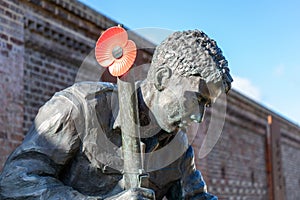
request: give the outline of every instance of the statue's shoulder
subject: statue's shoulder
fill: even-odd
[[[91,101],[92,101],[97,98],[105,97],[109,94],[115,94],[112,96],[117,96],[117,88],[116,84],[112,83],[104,82],[78,82],[67,88],[54,94],[53,98],[66,99],[70,99],[68,100],[77,106],[90,102]]]
[[[78,97],[85,98],[85,99],[90,97],[93,96],[109,92],[115,92],[117,91],[117,87],[116,84],[107,82],[78,82],[67,88],[58,93],[58,95],[61,95],[63,93],[68,93]]]

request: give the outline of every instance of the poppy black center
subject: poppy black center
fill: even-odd
[[[118,59],[122,57],[123,55],[123,49],[119,46],[117,46],[113,48],[112,53],[113,57],[116,59]]]

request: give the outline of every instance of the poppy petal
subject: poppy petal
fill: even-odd
[[[99,39],[98,40],[96,44],[96,46],[113,37],[113,40],[116,40],[118,41],[118,44],[122,45],[120,46],[125,46],[127,42],[128,38],[128,36],[126,30],[124,28],[117,26],[113,27],[112,27],[103,32]],[[113,41],[115,42],[117,41]]]
[[[116,59],[114,63],[109,67],[109,72],[114,76],[120,76],[124,74],[130,69],[134,62],[136,57],[137,52],[136,49],[137,49],[135,44],[133,41],[129,40],[128,41],[126,45],[123,49],[123,55],[120,59]]]
[[[113,48],[117,46],[118,46],[122,47],[126,45],[128,38],[127,32],[122,28],[120,27],[113,27],[108,29],[100,36],[96,44],[95,53],[95,55],[96,59],[101,66],[106,67],[110,66],[114,61],[115,59],[112,54]]]
[[[95,51],[95,55],[96,59],[101,66],[106,67],[110,66],[114,61],[114,58],[112,54],[112,48],[109,42],[104,42],[100,45],[102,46],[96,46]]]

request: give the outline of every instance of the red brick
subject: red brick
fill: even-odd
[[[7,45],[6,45],[8,50],[11,51],[13,46],[12,44],[7,43]]]
[[[4,40],[8,40],[8,36],[6,34],[0,33],[0,38]]]
[[[25,43],[21,40],[13,37],[10,37],[10,41],[15,44],[17,45],[21,45],[20,46],[24,44]]]
[[[3,0],[1,1],[0,2],[0,6],[4,6],[2,7],[7,8],[9,7],[9,3],[8,5],[7,1]]]
[[[5,13],[6,16],[10,18],[12,18],[13,15],[10,11],[6,10]]]
[[[1,131],[0,134],[0,139],[7,139],[8,137],[6,132]]]
[[[21,142],[23,140],[24,136],[22,135],[15,134],[11,134],[10,137],[11,140],[17,142]]]

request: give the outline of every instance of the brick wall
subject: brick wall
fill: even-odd
[[[116,81],[106,72],[102,73],[98,65],[95,60],[93,50],[96,41],[102,31],[112,26],[117,25],[117,23],[90,9],[77,1],[59,0],[26,0],[15,1],[5,0],[0,2],[0,16],[1,22],[0,31],[0,74],[1,96],[0,100],[1,106],[1,122],[0,143],[1,147],[0,162],[0,169],[1,169],[7,157],[14,148],[19,144],[30,127],[35,116],[39,109],[54,93],[71,85],[76,81],[85,80],[97,80]],[[137,64],[142,64],[151,60],[152,51],[147,50],[141,50],[138,54]],[[154,46],[143,39],[140,39],[137,45],[140,47],[147,46]],[[137,38],[134,34],[130,37]]]
[[[24,120],[23,133],[27,132],[38,110],[54,93],[71,85],[75,82],[77,72],[84,58],[93,48],[96,37],[96,33],[100,34],[101,29],[84,20],[84,16],[80,17],[72,13],[68,9],[76,8],[76,12],[81,13],[82,11],[74,5],[65,1],[58,1],[62,4],[58,4],[54,1],[30,1],[24,3],[24,22],[25,26],[24,31],[25,43],[24,62],[25,60],[24,79]],[[93,40],[91,38],[92,34]]]
[[[96,41],[102,31],[117,24],[117,23],[76,1],[60,0],[0,0],[0,7],[0,95],[0,170],[10,152],[21,142],[40,106],[44,104],[54,93],[81,80],[94,80],[116,81],[106,72],[102,73],[95,60],[93,50]],[[196,163],[203,174],[208,185],[208,190],[219,196],[219,199],[270,199],[272,191],[269,180],[272,176],[268,169],[269,163],[267,154],[268,116],[273,115],[279,118],[281,128],[280,147],[283,173],[277,175],[283,176],[286,200],[299,199],[300,173],[299,169],[300,143],[300,128],[282,118],[276,114],[234,91],[227,98],[228,108],[224,127],[218,141],[208,156],[200,159],[198,155],[204,138],[210,125],[211,110],[208,110],[208,114],[193,143],[196,153]],[[140,49],[136,65],[148,64],[150,62],[154,46],[136,35],[130,35]],[[152,47],[149,49],[143,49],[145,47]]]
[[[0,149],[0,168],[10,152],[18,145],[19,145],[23,138],[23,134],[22,130],[23,126],[24,106],[23,97],[23,84],[24,62],[23,56],[24,54],[24,36],[23,15],[23,11],[20,9],[18,1],[2,0],[0,2],[0,98]]]
[[[282,132],[281,142],[282,164],[284,181],[285,191],[286,200],[291,200],[300,199],[300,190],[299,192],[300,184],[300,132],[298,128],[298,130],[294,128],[288,127],[288,129],[283,129]]]
[[[299,199],[300,173],[299,167],[300,157],[300,129],[298,125],[293,124],[276,114],[234,91],[231,91],[227,99],[228,104],[225,122],[220,138],[210,153],[204,158],[196,157],[196,163],[201,170],[207,182],[209,191],[217,195],[221,199],[228,199],[232,200],[239,199],[270,199],[279,200],[288,199],[290,200]],[[207,128],[209,127],[211,115],[209,114],[200,129],[194,144],[196,151],[196,156],[201,147],[203,138],[207,133]],[[278,124],[278,129],[274,131],[280,132],[279,140],[270,141],[268,136],[274,134],[268,123],[268,117],[274,116]],[[268,146],[272,147],[276,146],[278,149],[271,148],[270,153],[272,157],[268,160],[267,150]],[[280,195],[275,191],[285,193]],[[282,179],[283,185],[279,184]]]
[[[54,93],[71,85],[75,82],[82,80],[89,81],[97,81],[101,78],[108,81],[114,81],[114,78],[105,72],[105,77],[101,77],[101,70],[94,57],[94,53],[93,49],[98,38],[102,31],[112,26],[117,25],[117,23],[108,19],[83,5],[75,1],[72,2],[63,0],[61,1],[36,0],[24,2],[24,20],[25,26],[24,30],[25,44],[25,52],[24,56],[25,60],[24,81],[24,111],[25,109],[23,133],[26,133],[40,106],[44,104]],[[140,52],[138,62],[148,62],[150,54],[145,52]],[[144,45],[149,46],[149,45],[139,43],[140,46]]]
[[[203,173],[207,183],[209,192],[217,195],[221,199],[228,199],[232,200],[239,199],[259,199],[263,200],[268,199],[267,172],[266,171],[266,158],[265,145],[266,139],[265,135],[267,130],[266,118],[261,118],[255,109],[246,103],[246,102],[236,98],[238,94],[232,91],[227,99],[228,106],[224,125],[222,132],[218,141],[210,153],[205,157],[201,159],[198,156],[196,162]],[[211,115],[207,115],[203,126],[206,128],[200,128],[199,138],[203,138],[202,134],[214,134],[212,133],[207,133],[208,126],[209,128]],[[202,143],[199,139],[193,143],[196,148],[196,155],[201,147]]]

